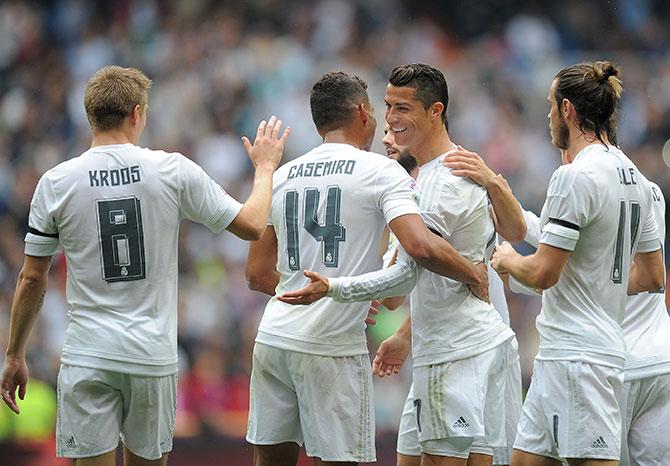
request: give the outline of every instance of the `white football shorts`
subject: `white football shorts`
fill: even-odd
[[[414,368],[413,384],[405,404],[400,424],[397,451],[405,455],[416,456],[423,452],[433,455],[466,458],[471,451],[491,455],[493,446],[503,446],[505,442],[505,407],[498,398],[505,389],[506,370],[510,361],[518,358],[515,341],[511,339],[495,348],[470,358]]]
[[[623,382],[623,370],[606,366],[573,361],[536,360],[530,386],[523,406],[514,448],[523,451],[560,460],[568,458],[619,460],[621,451],[621,431],[622,421],[619,403]]]
[[[57,457],[76,458],[94,457],[115,450],[121,437],[125,446],[135,455],[148,460],[155,460],[171,450],[176,407],[177,374],[156,377],[132,375],[103,370],[62,364],[58,375],[57,388],[58,407],[56,433]]]
[[[621,408],[623,419],[623,425],[621,466],[666,466],[670,460],[670,443],[665,426],[670,415],[670,374],[663,374],[625,382],[621,399]]]
[[[250,388],[250,408],[247,441],[256,445],[272,445],[287,442],[294,442],[300,445],[304,444],[308,456],[320,458],[324,461],[359,462],[376,462],[374,439],[375,428],[370,360],[368,354],[342,357],[333,357],[314,355],[281,349],[256,343],[253,355],[253,366]]]

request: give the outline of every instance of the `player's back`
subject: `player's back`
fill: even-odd
[[[494,347],[511,337],[514,333],[504,323],[492,305],[476,298],[463,283],[439,275],[426,270],[421,270],[416,286],[410,296],[412,317],[414,365],[432,364],[474,356]],[[453,175],[450,169],[443,166],[441,156],[420,167],[417,183],[420,210],[428,226],[449,242],[461,255],[473,262],[484,261],[495,241],[495,233],[490,206],[486,192],[482,187],[467,179]]]
[[[225,192],[208,178],[198,166],[181,155],[140,148],[131,144],[98,146],[49,170],[40,181],[31,211],[31,223],[43,224],[41,217],[49,218],[57,232],[67,260],[67,296],[69,319],[62,359],[64,363],[99,368],[101,363],[110,369],[127,372],[136,371],[153,374],[174,372],[176,362],[177,258],[178,229],[181,218],[190,218],[204,223],[213,230],[221,232],[232,220],[240,208],[227,209]]]
[[[270,219],[277,236],[277,267],[280,277],[277,294],[300,288],[307,282],[302,270],[312,270],[327,276],[357,275],[379,269],[381,265],[379,246],[381,234],[387,222],[401,215],[418,212],[411,186],[412,180],[397,162],[380,155],[359,150],[350,145],[326,143],[281,167],[274,176],[273,199]],[[367,353],[364,331],[368,303],[340,304],[327,297],[308,306],[290,306],[273,297],[266,308],[259,330],[257,341],[286,349],[336,356]]]
[[[593,363],[622,366],[625,348],[621,326],[623,318],[631,260],[642,234],[653,220],[651,209],[651,193],[647,181],[628,158],[617,148],[595,144],[583,149],[571,164],[560,167],[552,177],[541,219],[543,230],[541,242],[550,236],[564,238],[567,244],[578,238],[556,285],[543,293],[543,311],[536,321],[541,338],[539,359],[574,359]]]

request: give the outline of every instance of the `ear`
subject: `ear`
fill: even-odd
[[[130,121],[132,125],[132,126],[136,126],[139,122],[141,118],[143,110],[143,108],[141,105],[137,104],[133,109],[130,114]]]
[[[435,119],[437,118],[441,118],[442,113],[446,110],[445,109],[444,104],[441,102],[437,102],[433,103],[429,110],[431,115],[431,118]]]
[[[564,98],[561,102],[560,109],[559,109],[562,113],[563,116],[566,120],[576,115],[576,111],[572,102],[567,99]]]
[[[369,115],[364,103],[359,103],[357,107],[357,110],[359,117],[364,125],[370,120]]]

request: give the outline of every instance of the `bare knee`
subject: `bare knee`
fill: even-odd
[[[286,442],[281,444],[271,445],[254,445],[254,466],[295,466],[297,462],[300,451],[300,446],[293,442]]]
[[[138,456],[132,453],[131,451],[124,447],[124,466],[165,466],[167,463],[168,453],[164,453],[160,458],[153,460],[149,460]]]

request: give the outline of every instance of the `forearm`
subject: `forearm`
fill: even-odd
[[[472,262],[460,255],[457,250],[446,241],[436,235],[431,235],[429,239],[430,243],[430,253],[426,256],[415,258],[418,264],[428,270],[435,273],[455,280],[468,285],[481,285],[485,279],[485,274],[482,274]]]
[[[11,312],[9,336],[6,352],[7,356],[18,358],[24,358],[27,341],[43,302],[46,290],[47,283],[46,279],[27,278],[22,272],[19,276]]]
[[[231,224],[228,229],[237,236],[246,240],[255,240],[259,238],[265,229],[269,216],[271,206],[273,169],[269,167],[261,166],[255,168],[255,174],[251,193],[241,209],[235,220]]]
[[[498,177],[494,177],[485,187],[489,196],[495,215],[495,221],[496,231],[504,238],[509,241],[516,242],[524,240],[526,232],[526,225],[521,207],[511,191],[504,186],[502,182]]]
[[[535,254],[528,256],[524,256],[517,254],[507,260],[504,266],[511,276],[521,284],[535,290],[542,290],[547,289],[555,284],[545,272],[545,268],[543,263]]]
[[[627,290],[629,295],[635,294],[648,291],[656,291],[662,289],[664,285],[665,272],[664,261],[661,251],[659,250],[649,253],[640,253],[636,254],[630,270],[628,286]]]
[[[405,338],[409,340],[411,340],[411,316],[410,318],[409,314],[401,326],[397,329],[395,333],[400,337]]]
[[[251,279],[247,279],[248,287],[252,290],[264,293],[271,296],[274,296],[276,292],[276,288],[279,282],[280,274],[275,270],[267,274]]]
[[[339,302],[360,302],[389,297],[402,296],[409,294],[415,285],[418,277],[418,271],[417,264],[404,253],[401,253],[396,263],[388,268],[353,277],[330,278],[328,296]]]

